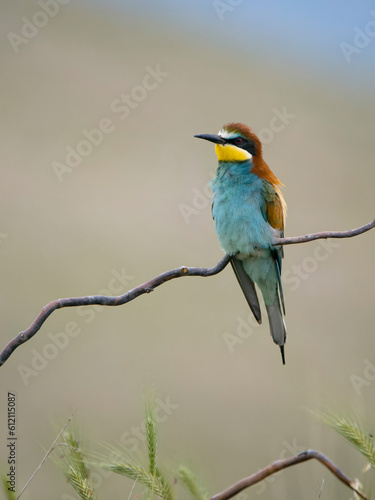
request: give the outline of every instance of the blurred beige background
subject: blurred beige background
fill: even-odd
[[[374,39],[348,65],[336,39],[316,56],[297,59],[292,52],[279,55],[277,38],[259,38],[253,43],[219,41],[226,29],[240,30],[241,17],[254,21],[248,4],[236,6],[221,19],[211,4],[195,7],[196,24],[183,28],[165,11],[163,22],[124,3],[123,9],[73,2],[59,5],[59,11],[25,43],[9,39],[9,32],[21,34],[22,18],[32,19],[41,6],[24,0],[1,6],[1,128],[2,180],[0,189],[1,347],[30,324],[43,306],[54,298],[95,294],[107,289],[119,294],[167,270],[183,265],[212,266],[223,256],[214,231],[206,185],[216,169],[215,149],[192,138],[195,133],[215,133],[227,121],[243,121],[263,136],[265,161],[283,182],[288,208],[287,235],[296,235],[328,229],[345,230],[367,223],[374,217],[374,79],[367,63]],[[123,307],[57,310],[33,339],[17,349],[1,370],[0,387],[0,465],[6,473],[6,392],[17,393],[18,491],[23,487],[71,412],[85,442],[113,442],[133,440],[143,419],[142,393],[151,387],[166,406],[160,456],[168,464],[180,461],[196,465],[212,494],[279,458],[311,447],[325,453],[351,477],[359,477],[365,460],[308,411],[328,409],[359,412],[372,430],[375,422],[374,278],[374,232],[351,239],[286,247],[283,271],[288,333],[285,368],[270,337],[267,322],[253,329],[246,302],[229,267],[217,277],[177,279]],[[319,464],[308,463],[283,472],[276,478],[243,493],[240,499],[318,499],[350,499],[352,494]],[[76,498],[54,463],[48,460],[21,498],[25,499]],[[99,498],[128,498],[133,483],[122,478],[97,476]],[[86,154],[75,168],[66,164],[67,147]],[[106,131],[91,148],[80,142],[101,125]],[[366,2],[358,4],[363,26],[372,19]],[[204,33],[200,27],[211,8],[211,30]],[[348,24],[346,41],[353,43],[355,18]],[[292,40],[296,52],[304,50],[303,37]],[[66,341],[66,328],[75,334]],[[274,117],[284,113],[284,123]],[[313,27],[319,37],[320,23]]]

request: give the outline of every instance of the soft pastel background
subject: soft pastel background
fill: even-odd
[[[67,1],[16,53],[8,37],[11,32],[20,35],[25,17],[30,20],[41,8],[39,3],[22,0],[1,3],[1,91],[0,280],[1,347],[32,321],[43,306],[54,298],[94,294],[109,288],[122,293],[164,271],[181,265],[212,266],[223,256],[214,231],[206,185],[217,165],[213,147],[193,138],[196,133],[215,133],[227,121],[244,121],[265,138],[264,157],[283,183],[289,210],[287,235],[296,235],[328,229],[344,230],[363,225],[374,217],[375,11],[372,1],[243,1]],[[168,465],[180,460],[195,465],[213,494],[276,459],[312,447],[330,456],[349,476],[360,477],[365,460],[309,412],[330,409],[359,413],[373,432],[375,423],[374,268],[374,232],[353,239],[293,246],[285,248],[284,277],[289,338],[286,348],[287,365],[282,367],[279,351],[270,338],[267,321],[257,329],[248,324],[249,310],[230,268],[215,277],[178,279],[120,308],[65,309],[54,313],[34,339],[17,349],[0,371],[0,465],[6,473],[6,392],[17,393],[18,427],[18,490],[25,484],[71,412],[85,442],[114,442],[132,440],[143,419],[142,392],[153,388],[160,399],[174,405],[161,425],[162,443],[160,453]],[[288,470],[241,495],[241,499],[350,499],[352,494],[318,463],[308,463]],[[61,499],[76,498],[56,466],[48,460],[24,494],[22,499]],[[66,147],[76,149],[85,129],[90,131],[107,117],[113,128],[71,172],[65,172],[59,180],[51,165],[55,162],[65,163]],[[128,498],[132,483],[121,477],[99,478],[99,498]],[[148,68],[158,67],[165,74],[154,90],[139,90]],[[123,95],[134,93],[141,97],[123,118],[113,108]],[[75,334],[63,349],[51,348],[52,338],[70,326],[75,321]],[[357,44],[348,62],[342,51],[342,43]],[[283,123],[273,117],[285,110],[289,116]],[[358,36],[358,29],[371,33],[367,40]],[[267,132],[274,123],[278,131]]]

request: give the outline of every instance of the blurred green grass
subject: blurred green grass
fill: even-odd
[[[210,42],[139,22],[130,15],[119,18],[70,4],[16,55],[7,43],[1,44],[3,105],[0,121],[3,157],[0,209],[3,215],[0,232],[9,235],[0,244],[2,345],[29,325],[44,304],[57,297],[93,294],[108,286],[115,271],[127,270],[130,288],[166,270],[181,265],[211,266],[221,258],[208,203],[187,225],[181,214],[181,204],[192,205],[194,188],[202,192],[216,166],[215,152],[192,139],[195,133],[216,132],[226,121],[243,121],[257,131],[269,126],[275,108],[297,115],[264,149],[266,161],[285,185],[284,193],[289,207],[287,234],[294,235],[328,229],[348,229],[366,223],[373,217],[373,99],[325,81],[324,74],[302,74],[297,67],[273,68],[249,47],[248,59],[223,50],[218,54]],[[315,448],[329,455],[349,475],[355,476],[362,465],[358,458],[305,411],[335,405],[374,415],[374,383],[367,384],[358,396],[349,379],[353,374],[363,376],[365,358],[375,363],[373,352],[374,255],[372,233],[342,242],[312,273],[306,270],[320,242],[285,249],[284,273],[294,276],[294,265],[306,269],[298,287],[285,286],[289,338],[286,348],[287,365],[283,368],[265,323],[230,354],[222,335],[236,333],[239,317],[246,320],[250,313],[230,269],[213,278],[176,280],[126,306],[96,312],[92,322],[72,308],[56,312],[33,340],[18,349],[1,370],[2,406],[8,389],[18,396],[18,487],[25,483],[53,439],[53,422],[63,422],[76,407],[76,417],[89,440],[115,441],[142,422],[142,391],[148,385],[178,406],[161,427],[164,455],[191,457],[208,476],[213,493],[274,460],[295,443],[302,448]],[[307,492],[317,496],[324,473],[317,464],[285,472],[264,490],[263,498],[299,499]],[[50,163],[64,161],[66,145],[74,147],[83,139],[82,130],[96,128],[102,118],[112,119],[116,129],[59,183]],[[75,321],[82,331],[36,376],[31,376],[26,387],[19,374],[20,365],[30,367],[34,349],[41,353],[51,334],[64,330],[68,321]],[[147,66],[159,66],[170,75],[121,121],[111,110],[111,102],[141,83]],[[57,498],[70,491],[53,464],[47,464],[37,476],[24,498]],[[7,9],[1,24],[16,27],[21,16],[35,11],[25,0]],[[102,497],[119,495],[119,481],[103,479]],[[332,480],[332,489],[337,498],[343,490]],[[2,446],[0,459],[3,464],[6,450]],[[0,411],[1,429],[6,414]]]

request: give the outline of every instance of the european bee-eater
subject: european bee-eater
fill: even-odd
[[[258,285],[263,297],[268,315],[271,334],[274,342],[280,346],[283,364],[285,364],[284,347],[286,340],[286,328],[280,304],[280,301],[285,315],[285,310],[281,280],[281,269],[283,250],[281,246],[274,246],[273,237],[283,237],[286,214],[286,203],[279,188],[282,184],[273,173],[263,159],[261,141],[246,125],[239,123],[227,123],[217,135],[205,134],[194,136],[215,143],[215,149],[218,159],[218,166],[215,178],[210,182],[213,192],[212,213],[217,234],[221,245],[225,252],[232,256],[231,263],[236,276],[249,305],[257,321],[261,324],[261,311],[254,283]]]

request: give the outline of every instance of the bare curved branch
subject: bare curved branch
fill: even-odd
[[[199,276],[206,277],[216,275],[226,267],[232,257],[226,254],[217,265],[211,268],[187,267],[183,266],[179,268],[165,272],[145,283],[131,290],[120,296],[114,297],[99,295],[80,297],[74,297],[57,299],[44,306],[38,316],[28,328],[20,333],[8,343],[0,353],[0,367],[4,364],[17,347],[29,340],[36,334],[49,316],[58,308],[94,305],[117,306],[122,305],[146,293],[149,293],[162,284],[172,279],[187,276]],[[275,245],[284,245],[307,242],[322,238],[346,238],[356,236],[365,232],[375,227],[375,220],[359,228],[344,232],[328,232],[316,233],[297,237],[283,238],[274,238]]]
[[[243,490],[263,480],[273,474],[281,470],[289,467],[312,459],[316,459],[326,467],[341,481],[350,488],[361,498],[365,500],[369,500],[365,495],[358,490],[355,481],[353,481],[341,472],[339,468],[330,460],[326,456],[315,450],[306,450],[292,457],[276,461],[260,470],[254,474],[237,482],[222,492],[211,497],[209,500],[226,500],[232,498]]]
[[[86,296],[57,299],[44,306],[40,313],[27,329],[21,332],[7,344],[0,354],[0,365],[1,367],[17,347],[29,340],[36,334],[47,319],[56,309],[60,309],[66,307],[70,307],[94,305],[117,306],[127,303],[143,294],[152,292],[156,288],[166,282],[175,278],[186,276],[199,276],[206,277],[215,275],[222,271],[227,265],[232,257],[225,255],[216,266],[209,268],[189,267],[183,266],[179,268],[165,272],[150,280],[127,292],[122,295],[114,297],[101,295]]]
[[[287,245],[308,242],[318,239],[337,238],[348,238],[356,236],[366,232],[375,227],[375,218],[372,221],[365,225],[355,229],[347,231],[328,231],[316,233],[309,234],[301,236],[293,237],[278,238],[274,238],[274,245]]]

